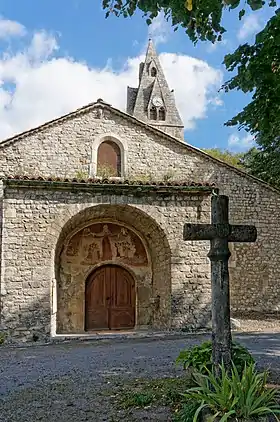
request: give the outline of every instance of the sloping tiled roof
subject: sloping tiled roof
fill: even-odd
[[[36,187],[70,189],[74,188],[78,190],[91,189],[98,191],[106,190],[109,189],[117,191],[127,190],[151,192],[184,192],[191,191],[200,192],[212,192],[213,190],[217,191],[215,184],[206,182],[204,183],[200,183],[193,181],[156,181],[109,179],[92,178],[86,179],[50,177],[45,177],[11,176],[2,179],[4,184],[4,185],[12,187],[18,186],[27,187]]]
[[[94,184],[101,185],[109,184],[116,185],[138,185],[161,186],[183,186],[206,187],[215,187],[214,183],[205,182],[185,181],[157,181],[135,180],[123,180],[119,178],[89,178],[85,179],[71,178],[49,177],[35,177],[16,175],[14,176],[10,176],[3,178],[3,180],[24,181],[24,180],[29,181],[55,182],[70,183]]]

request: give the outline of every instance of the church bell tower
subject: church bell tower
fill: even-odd
[[[138,88],[134,88],[128,87],[127,94],[127,113],[179,139],[184,139],[184,127],[175,102],[173,91],[170,91],[155,49],[152,40],[149,40],[145,62],[140,64],[139,71],[139,84]]]

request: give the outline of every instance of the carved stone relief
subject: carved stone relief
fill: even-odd
[[[135,233],[124,227],[114,224],[104,224],[98,223],[87,227],[75,234],[64,248],[61,258],[62,267],[65,274],[77,275],[83,271],[83,267],[92,266],[103,261],[111,260],[115,262],[123,263],[132,266],[148,266],[148,261],[145,249],[141,241]]]
[[[131,268],[136,278],[137,288],[137,324],[144,326],[149,325],[153,319],[153,309],[150,305],[150,298],[153,293],[152,282],[152,272],[145,248],[140,238],[131,230],[123,226],[112,223],[95,223],[84,228],[76,233],[65,243],[64,248],[60,256],[60,272],[57,284],[58,288],[57,299],[58,310],[57,317],[57,332],[63,333],[78,332],[83,332],[84,328],[84,317],[85,281],[88,275],[96,265],[111,262],[115,264],[123,264]]]
[[[95,118],[100,119],[104,118],[103,117],[103,107],[99,107],[101,106],[97,107],[96,106],[95,113]]]

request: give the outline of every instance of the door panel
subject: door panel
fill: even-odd
[[[86,297],[85,304],[86,322],[85,326],[86,330],[107,329],[122,329],[133,328],[135,324],[135,285],[133,277],[127,271],[121,267],[111,265],[107,265],[96,270],[89,278],[86,284]]]
[[[112,329],[133,328],[135,324],[135,290],[134,281],[130,274],[127,271],[120,267],[115,267],[115,271],[114,275],[111,280],[111,304],[110,321],[110,325]]]
[[[108,301],[109,296],[107,292],[106,273],[106,268],[104,267],[95,272],[86,284],[86,295],[85,299],[86,319],[86,330],[103,329],[109,328]]]

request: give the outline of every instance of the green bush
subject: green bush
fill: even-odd
[[[230,373],[226,372],[224,365],[221,365],[221,376],[218,378],[215,377],[214,369],[210,370],[206,369],[207,375],[196,372],[193,376],[196,386],[190,389],[183,395],[186,399],[190,399],[200,403],[193,418],[193,422],[196,422],[203,408],[210,414],[213,421],[217,418],[221,418],[221,422],[225,422],[229,419],[233,418],[236,420],[245,420],[272,415],[276,416],[276,413],[280,413],[280,409],[275,400],[276,389],[266,389],[267,376],[267,372],[259,373],[256,370],[254,364],[245,365],[241,375],[239,374],[236,366],[232,362],[232,369]]]
[[[212,359],[212,342],[208,341],[197,346],[181,351],[179,355],[176,360],[176,365],[182,365],[184,369],[191,369],[199,372],[203,374],[207,374],[207,370],[211,371],[213,366]],[[248,366],[248,364],[253,364],[254,360],[252,356],[247,349],[238,343],[233,342],[232,347],[232,360],[237,369],[239,374],[241,374],[244,368],[245,362]]]

